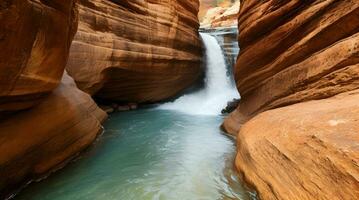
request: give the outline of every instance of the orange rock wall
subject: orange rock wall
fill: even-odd
[[[29,0],[6,0],[0,2],[0,45],[1,49],[0,56],[0,113],[10,112],[28,108],[38,103],[56,88],[60,82],[68,56],[70,45],[77,26],[77,12],[73,0],[69,1],[55,0],[51,1]]]
[[[235,71],[235,78],[242,97],[240,112],[249,116],[270,109],[309,100],[326,98],[344,92],[359,88],[359,56],[359,17],[359,3],[355,0],[338,1],[334,0],[316,1],[303,1],[299,0],[287,1],[266,1],[246,0],[242,5],[239,18],[239,41],[241,50]]]
[[[260,199],[269,200],[311,200],[315,199],[338,200],[351,200],[359,198],[359,152],[358,148],[359,140],[359,89],[330,98],[300,103],[281,108],[271,110],[262,113],[253,118],[242,127],[238,136],[238,152],[235,166],[244,174],[246,180],[258,190]]]
[[[235,69],[235,80],[241,96],[240,106],[223,123],[223,128],[238,138],[238,152],[236,160],[236,166],[250,184],[256,188],[261,199],[296,199],[300,200],[321,199],[359,199],[359,151],[357,147],[359,143],[358,115],[359,61],[359,3],[354,0],[339,1],[335,0],[325,0],[305,1],[299,0],[283,1],[267,0],[269,1],[242,0],[239,18],[239,43],[241,50]]]
[[[67,74],[63,75],[68,56],[70,45],[77,26],[77,9],[73,1],[54,0],[50,1],[28,0],[6,0],[0,2],[0,135],[0,199],[30,180],[46,173],[72,158],[93,142],[98,133],[102,131],[101,122],[106,118],[106,114],[98,108],[89,95],[79,90],[73,80]]]
[[[28,110],[20,112],[0,121],[0,198],[9,193],[13,189],[18,189],[20,185],[29,180],[36,178],[47,173],[75,156],[93,142],[98,134],[102,132],[101,123],[105,120],[106,115],[96,104],[89,95],[79,90],[71,77],[65,74],[60,85],[48,96],[42,100],[40,104]]]
[[[199,23],[197,17],[199,2],[191,0],[159,1],[139,1],[79,0],[79,29],[72,44],[70,58],[67,67],[68,72],[76,81],[80,89],[105,100],[131,102],[152,102],[161,100],[171,97],[190,85],[198,78],[201,72],[200,66],[201,60],[201,44],[198,32]]]

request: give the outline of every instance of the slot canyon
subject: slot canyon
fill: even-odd
[[[167,200],[228,199],[253,200],[311,200],[315,199],[342,200],[359,199],[359,2],[354,0],[42,0],[0,0],[0,200],[81,200],[85,199],[132,200],[159,199]]]

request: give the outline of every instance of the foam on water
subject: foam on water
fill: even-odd
[[[231,82],[230,76],[227,76],[227,70],[225,62],[225,59],[220,46],[217,41],[214,37],[206,33],[200,33],[201,37],[206,49],[206,63],[205,88],[202,90],[195,93],[189,94],[182,96],[173,102],[162,104],[164,105],[159,106],[159,109],[171,110],[175,110],[183,112],[187,114],[196,115],[216,115],[220,114],[221,110],[226,106],[227,102],[235,98],[239,98],[239,94]]]

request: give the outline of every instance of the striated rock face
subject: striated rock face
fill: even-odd
[[[226,27],[230,27],[237,26],[238,24],[238,17],[240,6],[240,2],[236,1],[232,6],[223,8],[224,7],[217,7],[209,9],[203,19],[201,23],[201,28],[213,28]]]
[[[0,45],[1,49],[0,56],[0,113],[10,112],[28,108],[36,104],[44,98],[59,84],[63,73],[68,56],[71,40],[76,31],[77,23],[77,13],[73,0],[68,1],[56,0],[50,1],[28,0],[1,0],[0,5]]]
[[[208,11],[209,10],[213,8],[219,8],[219,7],[223,8],[227,8],[233,5],[234,3],[240,1],[238,0],[199,0],[200,2],[200,7],[198,15],[198,19],[199,17],[200,21],[204,21],[203,20]]]
[[[10,192],[29,180],[44,174],[64,163],[93,142],[96,136],[101,130],[101,122],[106,118],[106,114],[98,108],[89,95],[79,90],[74,82],[67,74],[63,75],[68,56],[71,41],[75,33],[77,25],[77,10],[73,1],[54,0],[50,1],[40,0],[6,0],[0,2],[0,135],[0,199],[4,198]]]
[[[199,26],[197,16],[199,1],[187,0],[165,1],[141,1],[79,0],[79,29],[72,44],[70,58],[67,67],[68,72],[75,80],[80,88],[90,94],[106,100],[130,102],[152,102],[169,98],[190,85],[198,78],[201,72],[200,66],[201,58],[201,44],[197,30]]]
[[[329,0],[304,1],[300,0],[286,1],[265,1],[247,0],[241,2],[239,21],[239,42],[241,50],[235,70],[236,83],[242,97],[239,107],[224,122],[223,128],[238,137],[238,151],[236,165],[245,177],[257,190],[261,199],[359,199],[359,169],[358,165],[359,153],[359,129],[358,125],[359,115],[359,19],[359,4],[354,0],[343,1]]]
[[[288,1],[252,1],[243,2],[239,18],[239,41],[241,50],[235,70],[235,79],[242,98],[237,116],[241,115],[244,118],[249,118],[263,111],[304,101],[326,98],[344,92],[359,88],[359,32],[359,5],[356,0],[340,1],[331,0],[321,1],[302,1],[298,0]]]
[[[75,83],[69,76],[65,74],[59,87],[56,89],[38,105],[31,109],[14,114],[4,120],[0,121],[0,197],[9,192],[9,190],[16,188],[25,181],[31,179],[35,178],[62,164],[92,143],[98,134],[102,131],[101,126],[101,122],[106,118],[106,114],[100,109],[96,105],[89,95],[77,89]]]
[[[358,147],[359,141],[359,89],[324,100],[310,101],[268,111],[262,113],[253,118],[242,127],[238,136],[238,153],[235,166],[244,174],[246,180],[257,188],[261,199],[305,200],[320,199],[326,199],[330,200],[343,199],[351,200],[359,198],[359,151]]]

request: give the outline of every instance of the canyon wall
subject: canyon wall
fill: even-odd
[[[201,28],[211,28],[230,27],[236,27],[238,24],[238,18],[240,6],[240,2],[241,1],[237,0],[229,7],[218,7],[210,8],[206,13],[201,22]]]
[[[0,2],[0,130],[0,199],[25,182],[44,174],[71,158],[90,144],[102,130],[100,123],[106,118],[106,114],[96,106],[91,97],[78,89],[73,81],[64,71],[68,56],[71,41],[76,31],[77,23],[77,10],[74,1],[52,0],[54,1],[24,0],[17,0]]]
[[[200,7],[198,15],[199,20],[202,21],[204,17],[208,11],[209,10],[213,8],[219,7],[226,8],[227,8],[233,5],[235,1],[236,2],[238,2],[240,0],[200,0]]]
[[[236,165],[247,181],[257,189],[261,199],[359,199],[359,151],[357,146],[359,142],[358,118],[359,60],[359,4],[354,0],[339,1],[331,0],[301,1],[303,0],[283,1],[270,0],[266,1],[246,0],[241,2],[239,21],[239,42],[241,50],[235,69],[235,79],[242,98],[239,106],[225,121],[223,126],[226,131],[238,136],[238,152]]]
[[[134,1],[126,0],[121,1],[97,0],[79,0],[79,27],[72,46],[67,70],[75,80],[80,89],[100,99],[123,102],[154,102],[172,97],[185,88],[192,84],[201,75],[201,43],[198,32],[199,23],[197,17],[200,2],[189,0],[161,1],[139,0]]]
[[[0,113],[10,112],[28,108],[38,103],[48,94],[57,87],[61,79],[67,59],[72,38],[76,31],[77,23],[77,14],[73,1],[63,2],[59,0],[43,3],[38,0],[25,1],[21,0],[5,1],[0,2],[0,45],[1,49],[0,56]]]

